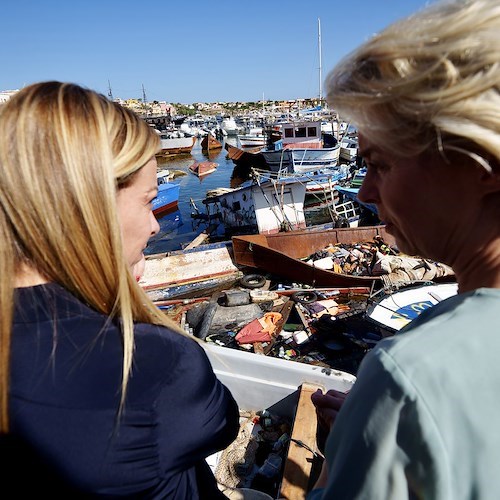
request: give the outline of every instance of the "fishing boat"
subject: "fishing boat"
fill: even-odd
[[[340,158],[349,161],[355,161],[357,157],[358,153],[358,149],[359,147],[357,138],[351,137],[344,137],[340,143]]]
[[[375,204],[370,203],[366,203],[360,200],[358,196],[359,187],[352,187],[338,186],[337,189],[338,194],[342,197],[342,200],[347,203],[349,201],[357,204],[365,208],[377,216],[378,216],[378,210]]]
[[[173,173],[167,169],[163,169],[157,172],[158,193],[155,199],[153,200],[152,205],[153,214],[157,217],[159,217],[168,212],[173,210],[178,204],[180,188],[179,184],[170,181],[173,177]]]
[[[236,136],[238,133],[238,126],[235,121],[234,118],[230,117],[225,117],[222,121],[220,126],[224,134],[224,135],[231,136]]]
[[[195,161],[188,167],[191,172],[199,177],[202,177],[209,174],[214,172],[217,168],[218,164],[216,162],[206,161]]]
[[[318,286],[369,286],[383,281],[383,274],[377,275],[351,275],[320,267],[319,263],[310,264],[304,260],[317,252],[323,250],[331,245],[343,244],[366,243],[368,247],[378,238],[388,246],[395,246],[395,241],[393,236],[387,233],[384,226],[373,226],[369,227],[345,228],[333,228],[321,230],[307,230],[287,232],[267,235],[259,234],[236,236],[232,237],[234,257],[237,264],[241,266],[249,266],[271,274],[280,276],[294,282]],[[437,268],[435,281],[453,281],[453,275],[450,269],[446,266],[436,263]]]
[[[263,133],[263,128],[250,128],[247,134],[238,134],[238,140],[241,146],[241,147],[245,148],[264,147],[266,139],[266,137]]]
[[[247,148],[243,149],[232,145],[226,142],[224,146],[228,153],[228,158],[232,160],[234,164],[246,169],[256,168],[261,169],[268,169],[266,161],[261,152],[262,147],[258,146],[254,148]]]
[[[274,172],[282,170],[295,173],[302,173],[336,166],[338,162],[340,153],[340,145],[327,148],[323,147],[323,143],[321,131],[321,122],[296,121],[279,124],[281,132],[281,139],[273,142],[269,141],[267,147],[260,150],[269,169]],[[275,132],[275,126],[270,130]],[[269,129],[265,132],[269,133]]]
[[[292,231],[306,228],[303,206],[306,188],[305,184],[294,178],[284,178],[278,181],[271,179],[253,181],[247,181],[237,188],[222,188],[209,191],[203,202],[206,207],[206,213],[204,217],[211,221],[218,219],[222,224],[227,232],[256,232],[266,234],[276,233],[282,230]]]

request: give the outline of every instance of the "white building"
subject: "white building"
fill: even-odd
[[[7,102],[18,90],[6,90],[4,91],[0,91],[0,104]]]

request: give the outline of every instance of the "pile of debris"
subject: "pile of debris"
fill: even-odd
[[[266,493],[273,498],[277,497],[288,447],[291,437],[291,422],[266,410],[255,412],[246,412],[240,409],[240,431],[233,443],[220,454],[215,467],[214,474],[221,489],[248,488]]]
[[[388,245],[381,236],[375,236],[373,241],[360,243],[331,245],[310,255],[305,261],[312,266],[342,274],[348,274],[354,276],[380,276],[387,275],[391,282],[403,282],[423,280],[432,280],[436,278],[453,275],[452,269],[444,264],[427,259],[410,256],[400,253],[397,247]]]
[[[292,293],[263,290],[248,290],[239,288],[213,294],[212,299],[172,308],[166,313],[178,321],[179,309],[184,309],[183,318],[180,322],[187,332],[204,341],[222,346],[274,357],[330,368],[340,369],[355,374],[363,357],[383,335],[364,316],[368,305],[369,291],[365,288],[363,292],[355,293],[350,289],[301,290]]]

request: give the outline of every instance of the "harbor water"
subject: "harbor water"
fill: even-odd
[[[244,179],[238,178],[234,162],[227,157],[227,150],[223,148],[208,154],[201,149],[201,139],[198,139],[189,155],[180,155],[169,158],[158,158],[158,169],[178,170],[184,173],[171,181],[180,185],[178,209],[166,214],[158,220],[160,227],[160,232],[151,239],[145,253],[146,255],[179,250],[206,229],[206,223],[191,217],[193,210],[190,200],[191,198],[202,213],[206,210],[202,202],[208,190],[224,187],[237,187]],[[198,177],[189,171],[189,166],[195,161],[212,161],[218,164],[216,171],[201,178]],[[228,137],[225,141],[237,146],[237,137]]]

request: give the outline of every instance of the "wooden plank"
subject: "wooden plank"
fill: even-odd
[[[291,500],[300,500],[305,499],[307,494],[314,455],[310,450],[305,447],[298,444],[297,442],[302,443],[317,452],[316,440],[317,422],[315,408],[311,400],[311,396],[318,388],[325,389],[317,385],[307,383],[303,383],[300,389],[299,399],[295,416],[289,448],[285,463],[284,472],[279,498]]]
[[[203,232],[202,232],[187,245],[184,249],[184,250],[188,250],[192,248],[194,248],[205,242],[209,237],[209,235]]]

